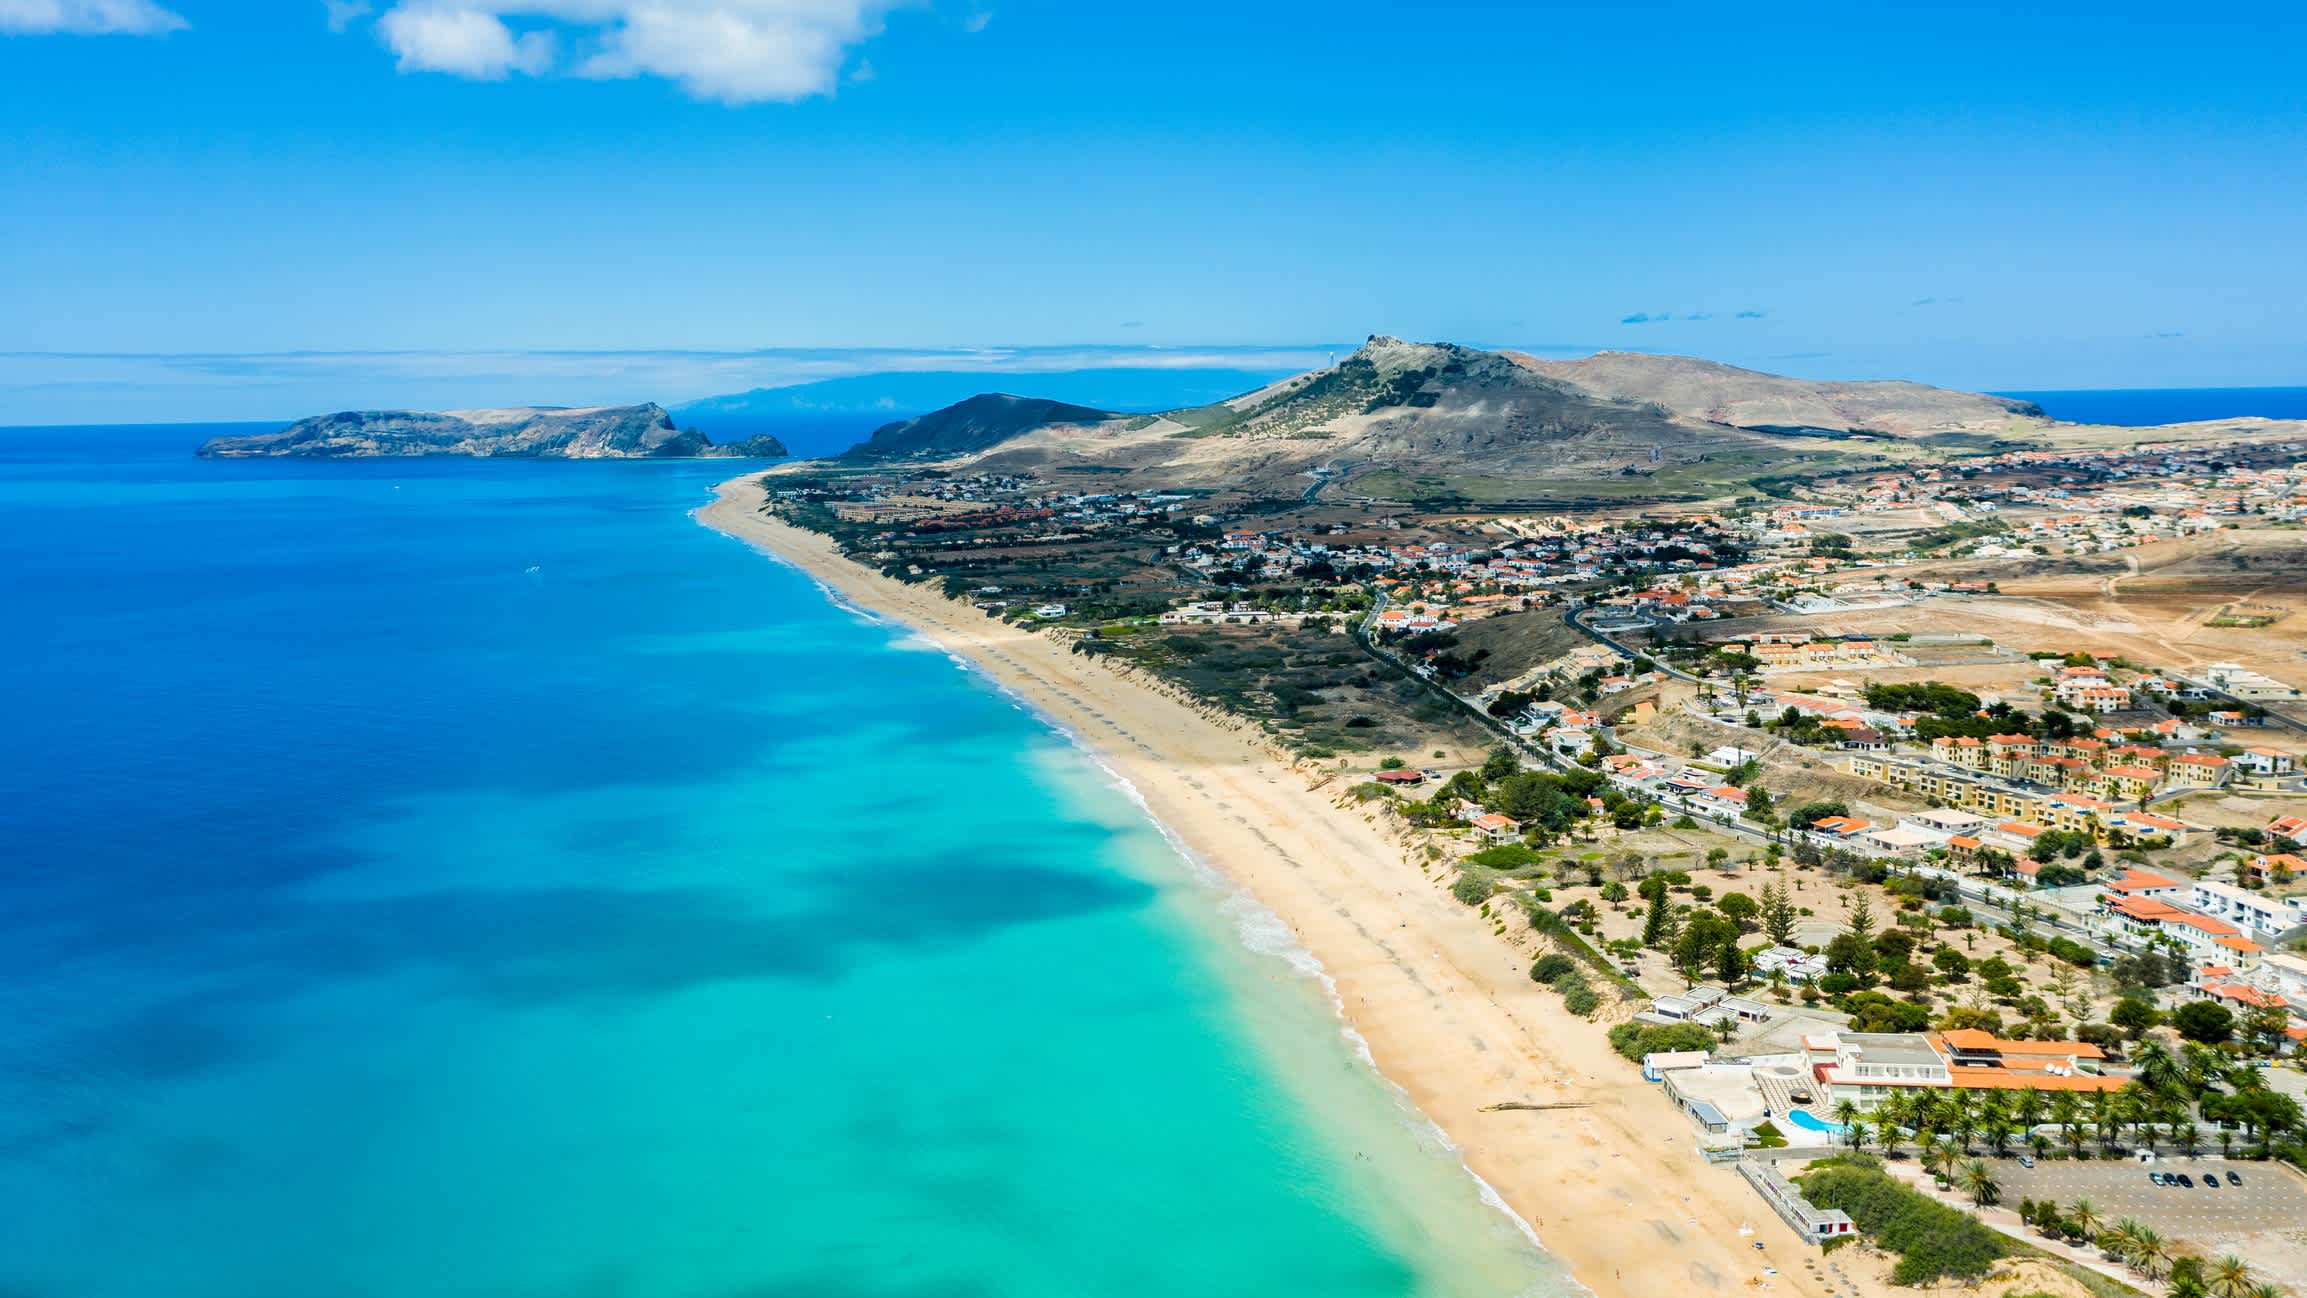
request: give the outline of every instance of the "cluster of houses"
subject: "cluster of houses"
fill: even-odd
[[[2045,511],[2019,525],[2015,538],[2025,546],[2072,554],[2094,553],[2195,534],[2249,514],[2290,520],[2301,516],[2300,484],[2307,481],[2307,471],[2295,462],[2253,467],[2236,461],[2271,455],[2296,456],[2303,448],[2237,442],[2148,449],[2012,451],[1954,466],[1882,473],[1858,482],[1853,512],[1871,513],[1950,505],[1989,515],[2010,508]]]
[[[2098,793],[2023,788],[1985,773],[1922,758],[1880,752],[1853,754],[1847,766],[1853,775],[1872,779],[1964,814],[1995,831],[1980,844],[2022,853],[2044,829],[2112,836],[2118,833],[2132,841],[2182,847],[2210,832],[2202,827],[2137,806],[2126,808]],[[2082,787],[2109,788],[2127,800],[2145,796],[2146,791],[2126,769],[2116,772],[2077,772],[2075,778],[2106,782]],[[2183,772],[2205,769],[2175,756],[2172,768]],[[2052,767],[2065,775],[2068,767]]]

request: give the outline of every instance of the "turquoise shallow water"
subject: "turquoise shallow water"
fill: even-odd
[[[1491,1295],[1565,1292],[1565,1283],[1359,1058],[1278,930],[1176,854],[1102,771],[999,693],[894,629],[834,609],[803,579],[686,518],[728,466],[507,463],[209,464],[182,428],[105,432],[0,430],[0,676],[11,685],[0,789],[0,1286],[6,1298],[717,1298],[1125,1295]]]

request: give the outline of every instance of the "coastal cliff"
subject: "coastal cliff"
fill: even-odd
[[[392,411],[344,412],[308,418],[276,433],[220,437],[203,444],[196,454],[209,458],[276,457],[344,458],[406,456],[565,458],[780,458],[788,452],[774,437],[761,436],[717,446],[699,429],[679,429],[664,408],[652,403],[632,406],[579,408],[521,408],[432,412]]]

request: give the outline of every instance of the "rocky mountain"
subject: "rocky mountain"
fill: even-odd
[[[215,438],[199,448],[198,455],[214,458],[279,456],[316,457],[448,456],[555,458],[783,457],[787,450],[772,437],[758,437],[719,447],[698,429],[679,429],[662,406],[646,404],[637,406],[578,408],[520,408],[434,412],[386,411],[337,413],[306,419],[275,433]]]
[[[1380,498],[1552,501],[1589,497],[1700,499],[1772,474],[1807,473],[1935,456],[1939,432],[1977,443],[2023,434],[2045,422],[2028,403],[1899,383],[1810,383],[1691,360],[1605,354],[1591,362],[1549,363],[1520,354],[1378,336],[1332,367],[1294,376],[1212,405],[1135,418],[1009,397],[982,397],[885,428],[851,456],[918,454],[963,458],[982,471],[1093,472],[1116,487],[1161,485],[1230,488],[1275,496],[1368,495]]]
[[[1578,361],[1546,361],[1515,353],[1504,354],[1531,372],[1573,384],[1600,397],[1654,404],[1682,416],[1735,427],[1773,431],[1879,432],[1893,435],[2001,429],[2014,417],[2042,417],[2043,411],[2031,402],[1933,387],[1907,381],[1812,381],[1769,374],[1690,357],[1607,351]]]
[[[1100,425],[1123,417],[1110,412],[1048,399],[989,393],[977,395],[927,414],[886,424],[875,431],[867,441],[849,450],[847,457],[872,459],[914,455],[944,456],[983,451],[1026,432],[1057,426]]]

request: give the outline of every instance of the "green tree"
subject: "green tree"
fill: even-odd
[[[2141,998],[2128,996],[2118,1000],[2109,1013],[2108,1020],[2110,1024],[2123,1030],[2126,1036],[2136,1042],[2146,1031],[2162,1023],[2162,1015],[2152,1004]]]
[[[1663,951],[1676,937],[1676,925],[1666,892],[1661,888],[1650,895],[1650,903],[1642,932],[1642,945],[1648,949]]]
[[[1479,770],[1479,776],[1484,782],[1494,783],[1519,773],[1521,769],[1520,758],[1511,745],[1501,743],[1490,750]]]
[[[2180,1007],[2171,1014],[2171,1025],[2188,1041],[2214,1045],[2225,1043],[2234,1036],[2234,1015],[2224,1007],[2208,1001],[2195,1001]]]
[[[1790,946],[1794,940],[1798,918],[1797,910],[1791,901],[1783,876],[1764,886],[1759,906],[1763,930],[1775,946]]]

